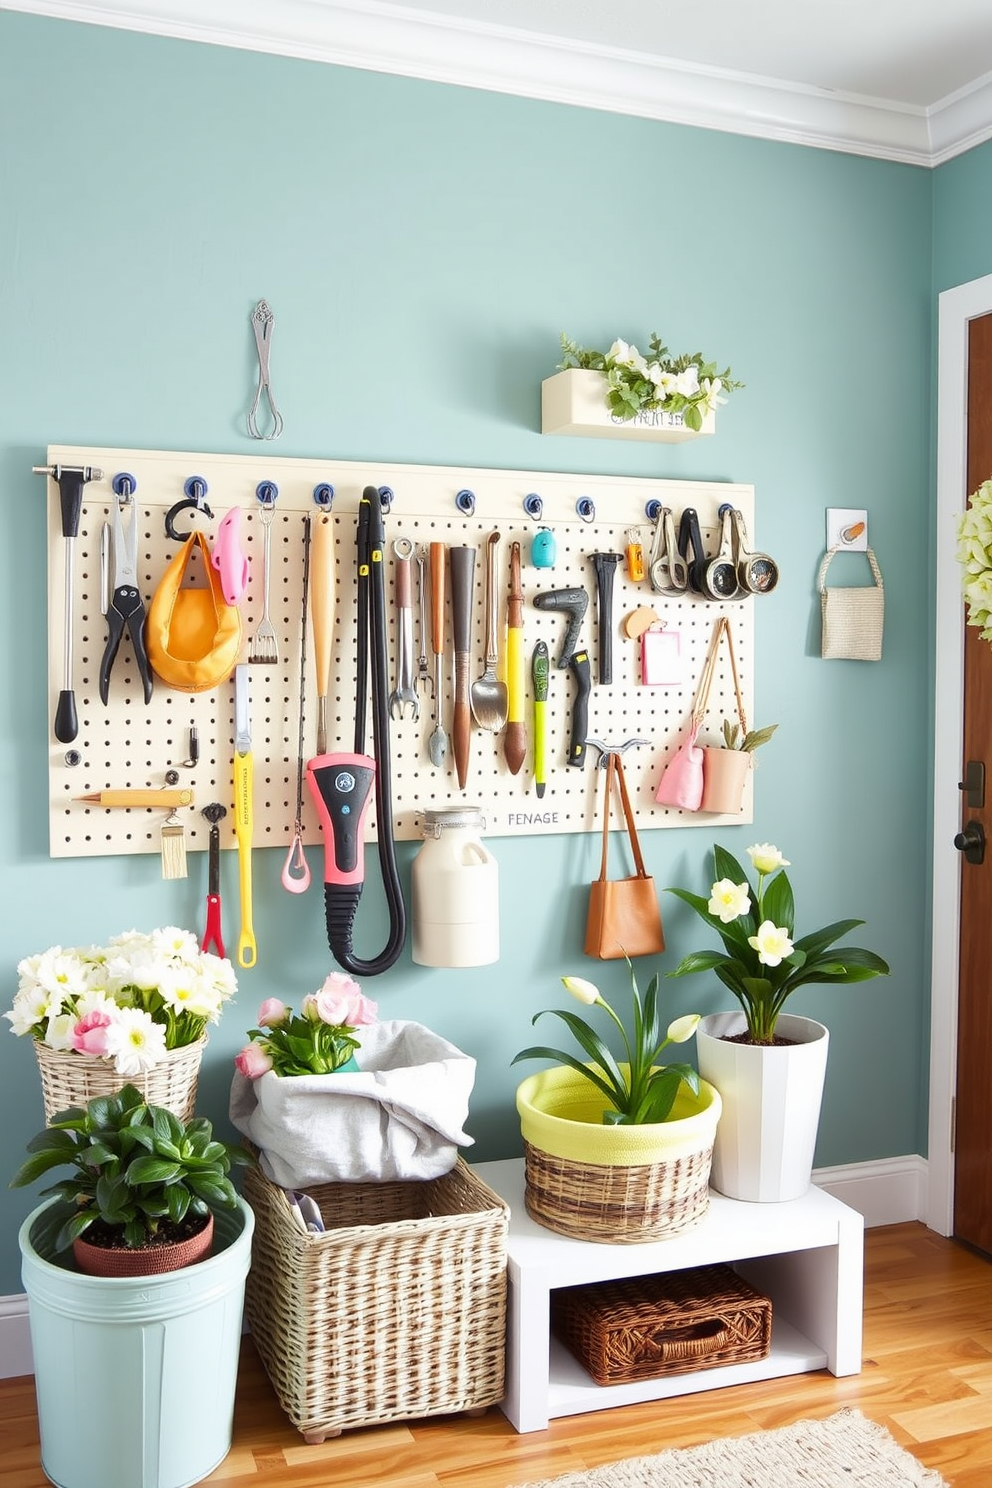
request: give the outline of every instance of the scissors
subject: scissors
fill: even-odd
[[[100,697],[104,704],[108,703],[110,677],[126,623],[129,632],[138,670],[142,681],[145,704],[149,703],[152,695],[153,683],[144,641],[145,607],[137,584],[136,561],[138,520],[136,506],[132,511],[130,522],[125,529],[122,517],[122,507],[133,504],[132,498],[117,495],[112,526],[111,571],[112,577],[106,612],[108,636],[100,667],[99,680]]]
[[[275,316],[264,298],[256,306],[251,318],[259,365],[258,382],[253,402],[247,416],[247,429],[252,438],[270,440],[279,437],[283,430],[283,419],[277,408],[271,389],[269,366],[269,356]],[[258,424],[258,413],[263,390],[266,394],[273,423],[270,433],[261,433]]]

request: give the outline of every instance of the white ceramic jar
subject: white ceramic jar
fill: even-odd
[[[497,862],[479,838],[486,823],[478,806],[424,812],[423,829],[424,841],[412,864],[412,960],[419,965],[454,968],[492,964],[499,959],[499,887]]]

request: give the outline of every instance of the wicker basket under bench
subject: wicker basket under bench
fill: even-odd
[[[307,1190],[320,1209],[326,1233],[304,1235],[291,1216],[285,1194],[257,1169],[248,1170],[243,1191],[257,1219],[245,1303],[252,1336],[283,1409],[308,1442],[318,1442],[349,1428],[465,1411],[480,1411],[503,1398],[504,1388],[507,1205],[460,1158],[452,1172],[431,1181],[318,1185]]]
[[[601,1282],[556,1290],[551,1293],[551,1327],[598,1385],[607,1385],[685,1373],[766,1358],[771,1341],[772,1303],[728,1266],[717,1264],[683,1271]]]

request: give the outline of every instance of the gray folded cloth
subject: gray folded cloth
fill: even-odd
[[[355,1055],[359,1072],[286,1077],[269,1072],[252,1081],[236,1070],[232,1082],[229,1113],[232,1124],[258,1147],[260,1165],[268,1177],[282,1188],[300,1189],[319,1182],[430,1179],[448,1172],[457,1160],[458,1146],[473,1143],[463,1129],[475,1076],[476,1062],[425,1026],[405,1019],[376,1023],[360,1030],[361,1046]]]

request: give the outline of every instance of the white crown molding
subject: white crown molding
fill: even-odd
[[[983,80],[927,109],[663,59],[398,7],[375,0],[127,0],[0,0],[0,8],[405,76],[925,166],[934,166],[992,136],[992,78]]]

